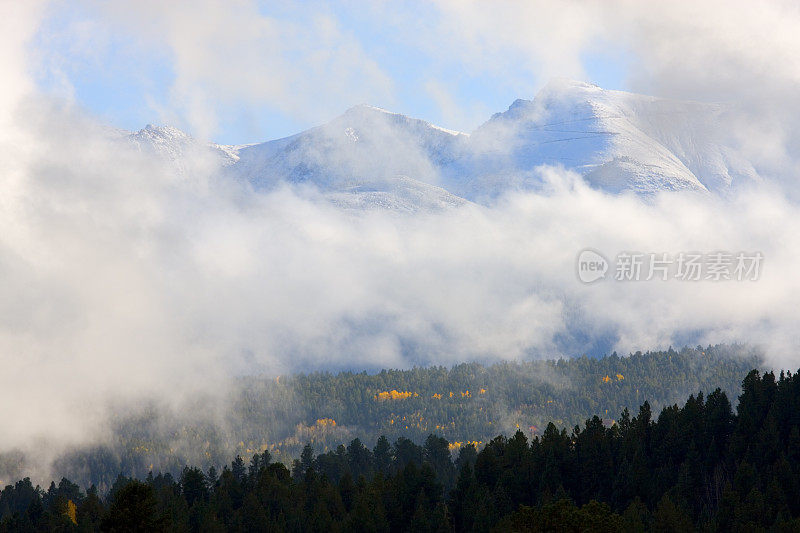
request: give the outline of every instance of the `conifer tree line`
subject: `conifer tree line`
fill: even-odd
[[[4,488],[0,495],[0,531],[577,531],[796,531],[800,529],[800,374],[761,372],[753,370],[744,378],[736,410],[723,390],[691,395],[682,406],[667,406],[656,415],[645,401],[635,414],[625,410],[610,428],[596,415],[570,431],[550,423],[541,435],[530,439],[521,432],[494,438],[479,451],[471,444],[452,454],[447,440],[432,433],[421,445],[400,436],[393,443],[381,436],[370,449],[358,439],[318,455],[309,443],[290,468],[273,460],[268,451],[255,454],[246,462],[240,455],[220,470],[185,467],[179,476],[152,473],[142,480],[119,476],[106,495],[91,487],[84,492],[67,478],[43,491],[26,478]]]

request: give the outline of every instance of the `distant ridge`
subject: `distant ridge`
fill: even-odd
[[[176,128],[150,126],[127,137],[140,148],[179,163],[200,149],[210,150],[234,178],[248,182],[256,189],[269,189],[280,183],[313,184],[342,207],[360,209],[378,208],[411,211],[445,208],[469,201],[482,203],[508,190],[538,188],[541,184],[536,167],[553,164],[581,174],[592,187],[614,194],[628,191],[647,196],[663,191],[683,191],[724,196],[736,186],[761,180],[753,166],[735,148],[735,142],[721,125],[728,109],[724,105],[670,100],[619,91],[604,90],[596,85],[557,78],[542,88],[533,100],[516,99],[505,112],[496,113],[470,135],[369,105],[354,106],[332,121],[288,137],[257,144],[234,146],[201,144]]]

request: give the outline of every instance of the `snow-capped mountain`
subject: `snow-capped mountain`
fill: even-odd
[[[260,186],[268,186],[275,181],[310,182],[324,188],[336,189],[367,181],[380,180],[399,175],[411,177],[434,185],[442,167],[447,165],[459,151],[459,147],[468,136],[458,132],[448,131],[423,121],[362,104],[352,108],[331,122],[287,138],[245,147],[238,151],[237,173]]]
[[[505,112],[496,114],[472,134],[468,154],[460,163],[452,178],[457,187],[458,175],[463,177],[461,193],[473,197],[494,194],[504,181],[519,176],[542,164],[559,165],[578,172],[593,186],[611,192],[632,191],[649,194],[664,190],[682,190],[723,193],[734,183],[756,179],[757,175],[752,166],[727,145],[725,133],[719,125],[726,108],[719,105],[667,100],[625,92],[604,90],[594,85],[568,80],[553,80],[532,101],[517,100]]]
[[[202,145],[177,129],[151,126],[128,136],[138,147],[174,161],[182,169],[186,158],[204,149],[220,162],[233,179],[245,180],[257,189],[269,189],[283,182],[314,185],[339,206],[358,209],[376,207],[406,211],[447,208],[467,201],[483,201],[511,188],[535,188],[540,184],[536,167],[555,164],[580,173],[594,187],[613,193],[629,191],[647,195],[666,190],[721,194],[742,183],[760,179],[753,166],[734,149],[735,144],[722,126],[728,108],[722,105],[668,100],[618,91],[604,90],[594,85],[566,80],[554,80],[541,90],[533,100],[516,100],[505,112],[497,113],[470,135],[441,128],[427,122],[366,105],[356,106],[330,122],[286,138],[246,146]]]

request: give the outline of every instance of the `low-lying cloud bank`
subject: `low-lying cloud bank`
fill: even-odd
[[[0,94],[0,450],[39,445],[56,453],[58,445],[99,439],[109,410],[150,397],[177,404],[195,392],[215,390],[232,375],[253,372],[277,373],[320,368],[370,368],[571,355],[615,349],[622,352],[687,343],[746,342],[764,345],[775,366],[798,367],[797,301],[800,294],[800,208],[780,186],[742,190],[729,199],[665,194],[645,201],[634,196],[605,194],[588,187],[578,176],[549,166],[537,170],[546,185],[537,191],[509,193],[483,206],[471,204],[426,214],[406,215],[377,210],[356,212],[336,208],[311,189],[285,186],[264,193],[225,178],[213,162],[198,155],[185,174],[121,141],[109,129],[70,104],[45,98],[33,89],[23,51],[32,34],[36,17],[8,4],[0,28],[8,43],[0,53],[0,68],[7,82]],[[676,254],[682,252],[761,252],[765,258],[759,281],[579,282],[575,269],[576,254],[589,246],[611,257],[623,251]],[[779,183],[796,183],[796,110],[787,103],[781,115],[769,114],[768,128],[742,120],[741,135],[756,142],[760,131],[771,130],[769,167]],[[793,67],[779,83],[772,99],[797,82]],[[674,65],[665,60],[657,80]]]
[[[309,188],[282,187],[270,192],[254,192],[247,184],[228,180],[211,161],[196,160],[187,174],[136,149],[81,113],[43,100],[27,100],[17,136],[25,150],[10,150],[4,163],[0,245],[0,361],[0,402],[5,428],[0,447],[20,445],[44,434],[79,440],[104,416],[106,401],[153,396],[179,398],[192,391],[212,389],[231,375],[253,372],[279,373],[320,368],[406,367],[415,364],[567,356],[616,348],[622,352],[677,343],[746,342],[764,344],[776,365],[798,365],[795,309],[800,287],[795,271],[800,261],[800,209],[777,190],[749,190],[727,200],[669,193],[646,201],[631,195],[608,195],[588,187],[578,176],[552,167],[539,168],[545,186],[537,192],[508,193],[487,206],[471,204],[435,212],[410,215],[379,210],[357,211],[338,209]],[[588,286],[577,279],[575,262],[578,252],[589,246],[612,258],[622,251],[662,253],[731,251],[761,252],[764,257],[760,279],[753,281],[602,281]]]

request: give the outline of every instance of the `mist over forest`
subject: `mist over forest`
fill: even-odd
[[[650,530],[684,514],[695,528],[767,527],[794,527],[794,475],[773,473],[795,458],[794,373],[800,365],[797,303],[800,298],[800,104],[800,12],[790,2],[763,2],[543,2],[277,3],[258,0],[176,2],[35,0],[0,4],[0,454],[0,530],[111,529],[141,518],[153,528],[201,528],[360,529],[365,513],[385,517],[373,529],[451,529],[532,528],[531,523],[626,524]],[[671,424],[697,434],[667,454],[651,437]],[[283,509],[287,493],[318,490],[303,513]],[[681,475],[648,493],[644,482],[662,476],[666,464]],[[524,488],[505,480],[517,467],[528,473]],[[737,411],[741,391],[754,398],[751,411]],[[393,466],[373,463],[378,441]],[[583,437],[606,451],[582,456]],[[531,465],[552,467],[539,480]],[[634,414],[647,403],[654,418]],[[145,509],[139,517],[123,516],[129,508]]]

